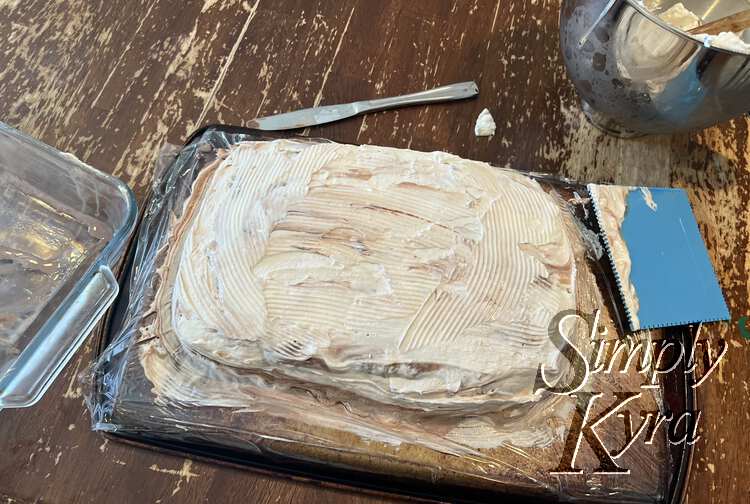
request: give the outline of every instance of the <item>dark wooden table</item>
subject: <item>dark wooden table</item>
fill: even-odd
[[[594,181],[686,187],[735,319],[750,312],[750,246],[748,120],[741,119],[695,134],[621,141],[601,134],[584,121],[558,52],[558,1],[496,0],[453,1],[175,0],[1,0],[0,11],[0,119],[127,181],[143,203],[157,150],[166,142],[180,144],[193,128],[210,123],[241,124],[258,115],[361,98],[399,94],[472,78],[481,85],[479,100],[383,113],[310,130],[306,133],[339,141],[450,151],[461,156]],[[70,364],[37,407],[0,413],[0,496],[9,502],[328,502],[373,502],[384,497],[332,489],[166,455],[109,441],[91,432],[79,376],[91,362],[95,336]],[[697,443],[688,502],[749,502],[750,495],[745,477],[750,465],[750,387],[750,353],[734,324],[711,324],[705,333],[729,340],[731,349],[717,372],[697,393],[703,412],[703,438]],[[476,139],[472,123],[483,107],[490,108],[499,126],[493,139]]]

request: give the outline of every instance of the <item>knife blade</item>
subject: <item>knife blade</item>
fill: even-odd
[[[296,129],[329,123],[356,116],[361,114],[401,107],[465,99],[477,96],[479,89],[475,82],[470,81],[448,85],[415,93],[393,97],[310,108],[254,119],[248,122],[247,127],[267,131],[276,131]]]

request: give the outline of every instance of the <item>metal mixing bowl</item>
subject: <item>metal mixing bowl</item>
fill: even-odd
[[[704,128],[750,111],[750,55],[714,47],[708,47],[685,32],[664,22],[654,12],[661,13],[679,1],[673,0],[647,2],[653,12],[636,0],[617,0],[607,12],[609,0],[563,0],[560,22],[562,54],[569,74],[581,99],[584,111],[593,124],[605,131],[622,137],[667,133]],[[750,8],[749,0],[681,0],[686,7],[707,22]]]

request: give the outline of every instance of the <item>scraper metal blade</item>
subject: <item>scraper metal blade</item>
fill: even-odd
[[[631,330],[654,328],[730,319],[730,315],[686,193],[682,189],[611,186],[590,184],[588,188],[591,195],[600,231],[615,277]]]

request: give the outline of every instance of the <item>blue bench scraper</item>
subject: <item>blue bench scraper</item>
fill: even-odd
[[[589,184],[588,187],[607,254],[611,263],[631,330],[654,328],[730,319],[730,315],[685,191],[680,189],[615,186]]]

